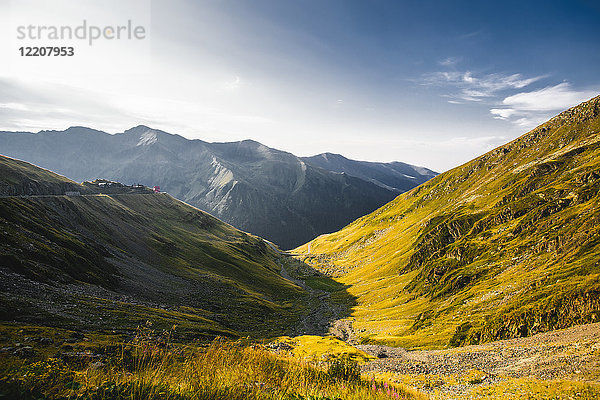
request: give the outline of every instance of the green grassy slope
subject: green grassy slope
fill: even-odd
[[[83,193],[89,193],[88,189],[82,187],[73,181],[44,169],[35,166],[29,163],[0,155],[0,196],[15,195],[57,194],[63,194],[67,191],[80,191]]]
[[[357,298],[358,306],[354,308],[355,327],[365,339],[409,347],[439,347],[523,336],[576,324],[597,321],[600,315],[600,96],[561,114],[519,138],[472,161],[440,175],[335,233],[322,236],[295,250],[310,264],[337,277],[340,282],[353,286],[348,291]]]
[[[17,196],[0,198],[0,320],[103,331],[128,331],[149,319],[165,329],[177,323],[179,331],[193,337],[213,334],[272,336],[284,334],[302,309],[305,293],[297,286],[279,275],[278,255],[262,239],[242,232],[201,211],[164,194],[126,194],[105,195],[89,194],[78,196]],[[36,182],[36,195],[42,195],[44,188],[54,194],[55,185],[69,184],[69,188],[85,194],[91,190],[31,165],[0,156],[3,173],[0,177],[0,187],[18,187],[23,182]]]

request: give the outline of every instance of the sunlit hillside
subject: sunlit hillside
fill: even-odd
[[[600,317],[600,96],[559,115],[517,139],[467,163],[440,175],[335,233],[322,236],[295,250],[299,257],[350,287],[349,293],[357,297],[354,328],[365,342],[373,341],[413,348],[454,346],[522,336],[583,323],[598,321]]]

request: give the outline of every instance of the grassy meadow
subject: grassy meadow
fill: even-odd
[[[210,342],[178,343],[173,342],[174,331],[155,332],[150,325],[145,325],[131,339],[91,334],[81,335],[74,332],[27,326],[2,327],[4,338],[23,338],[25,334],[34,339],[26,343],[36,343],[28,352],[17,357],[3,353],[0,357],[0,398],[13,400],[26,399],[87,399],[92,400],[145,399],[183,400],[188,399],[258,399],[305,400],[351,399],[425,399],[425,396],[401,384],[393,384],[361,376],[357,362],[350,358],[339,357],[324,363],[318,363],[271,352],[263,344],[246,340],[231,341],[220,337]],[[44,345],[39,345],[38,335],[45,335]]]

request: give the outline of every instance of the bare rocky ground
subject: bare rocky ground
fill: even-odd
[[[441,398],[467,398],[475,385],[483,386],[493,384],[511,378],[534,378],[542,380],[562,379],[600,383],[600,322],[535,335],[530,337],[499,341],[485,344],[442,350],[420,351],[408,351],[404,349],[374,345],[361,345],[355,346],[366,352],[379,358],[362,366],[363,373],[392,373],[399,376],[429,376],[419,388],[431,393],[437,392]],[[471,375],[471,380],[446,378]]]
[[[297,323],[292,328],[290,333],[292,336],[305,335],[327,335],[347,314],[349,309],[345,306],[337,303],[331,299],[331,293],[326,291],[312,288],[301,278],[307,275],[311,275],[316,272],[313,268],[290,257],[283,257],[280,259],[281,271],[281,275],[285,278],[295,283],[305,289],[308,295],[306,307],[306,313],[300,317]]]

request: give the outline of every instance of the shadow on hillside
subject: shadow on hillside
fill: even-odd
[[[351,309],[357,305],[356,298],[348,292],[349,286],[340,283],[299,259],[287,255],[282,258],[283,265],[282,272],[283,276],[304,288],[308,295],[305,310],[291,330],[291,335],[325,335],[330,333],[344,340],[351,340],[355,337],[350,321],[340,321],[351,316]]]

